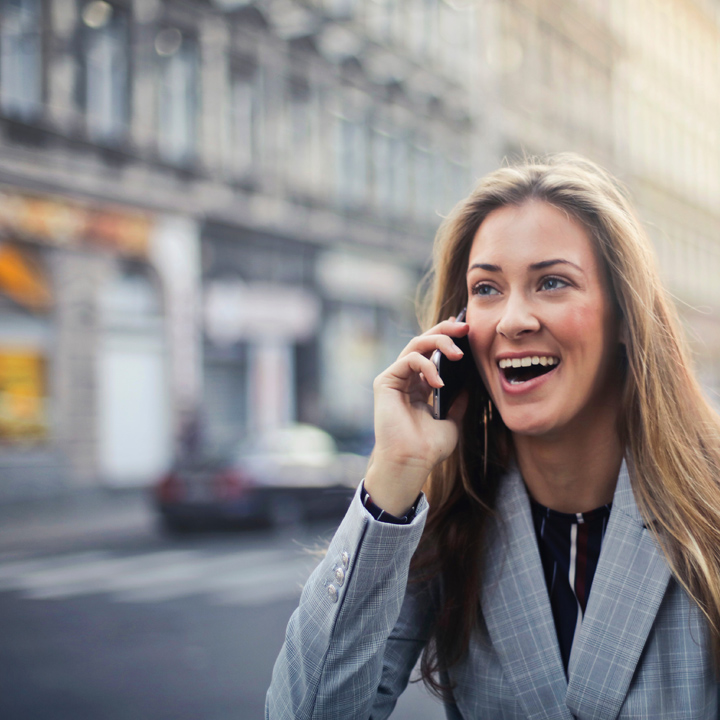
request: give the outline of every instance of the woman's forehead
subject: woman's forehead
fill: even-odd
[[[469,265],[479,262],[492,264],[513,263],[521,261],[531,264],[546,261],[557,256],[584,265],[596,265],[596,253],[594,245],[583,225],[563,210],[542,201],[532,200],[519,206],[509,205],[496,209],[488,215],[475,233],[469,256]]]

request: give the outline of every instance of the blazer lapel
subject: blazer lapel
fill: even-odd
[[[634,672],[670,579],[670,569],[650,532],[646,529],[634,499],[626,464],[622,464],[610,517],[581,630],[575,640],[569,663],[567,705],[577,718],[609,719],[617,717],[626,696]]]
[[[526,489],[518,471],[514,468],[503,480],[497,504],[499,523],[486,557],[486,570],[481,597],[482,612],[492,643],[515,695],[528,718],[572,720],[565,702],[567,683],[561,658]]]

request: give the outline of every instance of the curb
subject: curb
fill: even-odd
[[[74,491],[58,496],[0,504],[0,553],[38,550],[52,545],[52,550],[58,550],[57,544],[64,545],[72,542],[153,531],[155,524],[155,515],[149,490],[144,488],[128,490],[88,490]]]

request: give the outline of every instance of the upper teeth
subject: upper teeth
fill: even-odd
[[[498,362],[501,369],[512,367],[514,368],[525,367],[536,365],[551,366],[559,363],[559,358],[548,356],[527,356],[522,358],[502,359]]]

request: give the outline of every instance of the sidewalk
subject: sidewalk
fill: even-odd
[[[0,553],[7,554],[53,548],[59,550],[78,541],[89,542],[135,535],[146,535],[155,531],[155,518],[149,491],[145,489],[115,490],[103,489],[72,491],[59,496],[23,500],[0,504]]]

